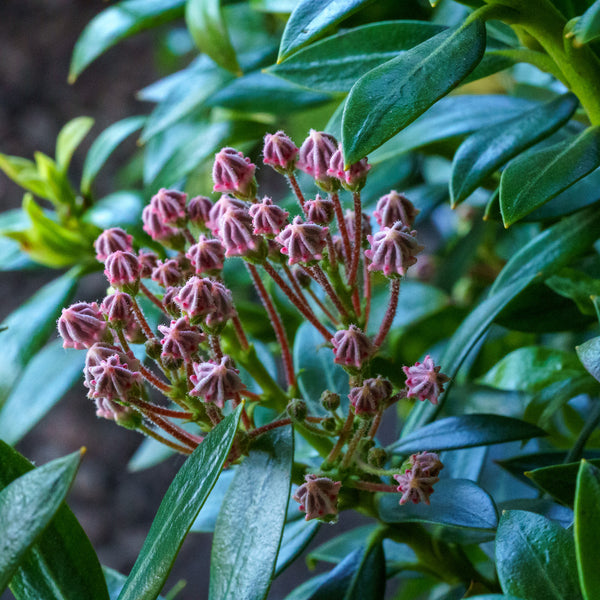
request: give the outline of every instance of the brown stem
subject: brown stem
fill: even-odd
[[[140,364],[140,371],[144,378],[155,387],[162,392],[167,395],[172,391],[172,387],[162,381],[148,369],[144,366]]]
[[[390,485],[378,483],[368,482],[362,481],[354,481],[349,484],[358,489],[375,492],[388,492],[397,493],[398,491],[397,486]]]
[[[154,304],[165,314],[168,316],[168,314],[165,309],[163,303],[140,281],[140,291]]]
[[[143,414],[156,425],[173,437],[181,442],[194,449],[201,443],[203,439],[202,437],[191,434],[180,427],[163,418],[148,411],[142,410]]]
[[[303,267],[307,272],[312,275],[314,279],[318,282],[332,301],[342,318],[349,318],[349,316],[339,297],[333,288],[324,272],[318,264],[312,267]]]
[[[246,411],[245,406],[243,406],[241,415],[241,419],[243,424],[246,431],[250,431],[253,426],[251,421]],[[237,392],[233,401],[233,407],[236,408],[242,403],[239,392],[238,394]]]
[[[297,198],[302,209],[304,210],[305,199],[295,176],[293,173],[289,173],[287,176],[292,189]]]
[[[135,317],[145,334],[148,339],[155,339],[156,337],[145,318],[141,309],[135,297],[132,297],[132,306]]]
[[[291,271],[287,263],[283,263],[283,268],[297,296],[305,305],[310,310],[310,306],[296,278]]]
[[[370,273],[368,269],[369,263],[370,262],[365,256],[363,266],[363,285],[365,300],[364,327],[365,332],[366,331],[370,315],[372,292],[372,286]]]
[[[355,452],[357,448],[360,441],[366,432],[369,425],[368,421],[361,421],[359,426],[357,430],[348,445],[348,448],[341,464],[341,468],[345,468],[349,467],[352,461]]]
[[[214,359],[218,362],[223,358],[223,354],[222,350],[218,336],[214,335],[209,335],[209,345]]]
[[[308,288],[308,292],[311,297],[328,318],[329,318],[334,325],[339,325],[339,320],[335,318],[335,316],[330,312],[322,301],[318,297],[312,289]]]
[[[242,349],[246,351],[249,347],[249,343],[241,322],[237,313],[232,317],[232,322]]]
[[[249,263],[246,263],[247,268],[253,280],[255,287],[263,305],[268,314],[278,342],[281,347],[287,386],[295,386],[296,382],[291,353],[289,344],[282,321],[261,279],[255,266]]]
[[[271,430],[291,424],[292,420],[289,418],[285,418],[270,423],[255,429],[249,432],[249,437],[254,438],[259,436]]]
[[[182,419],[189,420],[193,418],[193,414],[189,412],[169,409],[141,399],[129,399],[130,403],[135,405],[144,410],[152,412],[159,415],[171,418]]]
[[[368,434],[367,434],[370,439],[373,439],[375,436],[381,421],[382,416],[383,412],[383,407],[379,409],[379,410],[375,416],[372,423],[370,428]]]
[[[326,239],[328,251],[328,256],[330,265],[332,269],[336,269],[337,265],[337,257],[332,237],[330,232],[328,231],[326,235]]]
[[[389,304],[378,334],[374,342],[376,348],[380,347],[384,340],[392,324],[396,311],[398,303],[400,286],[400,279],[392,279],[390,283],[390,299]]]
[[[193,235],[190,231],[187,226],[184,226],[181,230],[187,242],[191,244],[192,245],[196,244],[196,240]]]
[[[342,240],[343,249],[345,260],[346,269],[350,269],[351,252],[347,228],[345,222],[342,208],[338,193],[335,192],[330,195],[332,201],[333,201],[336,218],[338,222],[338,226]]]
[[[166,438],[162,436],[150,428],[143,424],[138,425],[138,430],[149,437],[150,437],[176,451],[188,455],[189,455],[193,452],[190,448],[177,444]]]
[[[261,396],[262,395],[251,392],[248,390],[242,390],[241,392],[240,390],[240,395],[253,401],[259,401],[261,400]]]
[[[358,269],[362,244],[362,213],[360,192],[354,192],[353,195],[355,219],[354,226],[354,245],[350,272],[348,278],[348,284],[351,288],[355,285]]]
[[[346,441],[348,435],[352,427],[354,420],[354,414],[351,408],[349,408],[347,417],[339,436],[339,437],[335,445],[332,449],[325,462],[331,463],[336,459],[344,445]]]

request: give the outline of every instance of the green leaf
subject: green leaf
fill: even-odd
[[[359,567],[352,578],[344,596],[344,600],[363,600],[367,598],[374,600],[383,600],[385,595],[386,580],[385,565],[385,558],[382,543],[378,542],[369,546],[363,556]]]
[[[600,470],[587,461],[582,459],[578,474],[574,511],[575,515],[574,526],[575,546],[580,586],[585,600],[597,600],[600,589],[600,575],[595,558],[597,551],[597,544],[600,534]]]
[[[571,32],[571,33],[575,38],[575,43],[578,45],[586,44],[600,37],[600,0],[596,0],[584,13],[577,21]]]
[[[305,521],[297,506],[292,507],[297,511],[297,517],[293,519],[288,519],[284,527],[275,570],[275,577],[277,577],[304,551],[316,534],[321,524],[318,520]]]
[[[308,554],[306,560],[308,567],[312,570],[316,565],[318,561],[322,561],[337,564],[343,561],[347,555],[363,546],[366,539],[376,530],[376,525],[364,525],[350,530],[338,535],[322,544]]]
[[[575,500],[576,490],[576,484],[580,463],[574,462],[537,468],[533,470],[525,472],[525,475],[541,489],[551,495],[560,502],[568,506],[573,506]],[[600,459],[592,459],[587,460],[593,467],[600,467]]]
[[[106,581],[110,598],[110,600],[118,600],[118,597],[127,579],[127,577],[119,572],[109,567],[103,566],[102,568]],[[158,596],[157,600],[167,600],[162,596]]]
[[[129,228],[139,226],[142,210],[144,206],[144,196],[140,192],[123,190],[110,194],[99,200],[86,212],[82,219],[83,222],[91,224],[102,229],[117,227]]]
[[[496,508],[492,499],[484,490],[472,481],[464,479],[442,479],[434,485],[434,492],[431,496],[429,506],[422,503],[399,505],[399,494],[382,494],[379,503],[379,514],[382,521],[390,523],[413,522],[421,522],[441,524],[457,528],[465,528],[481,530],[492,535],[498,523]]]
[[[109,157],[118,145],[128,137],[143,126],[147,117],[139,116],[133,116],[114,123],[103,131],[95,140],[88,151],[83,167],[83,171],[81,181],[81,191],[85,196],[91,193],[91,184]]]
[[[53,198],[52,191],[47,181],[39,174],[37,165],[32,161],[19,157],[0,154],[0,169],[13,181],[18,185],[36,195],[52,202]]]
[[[505,511],[499,523],[496,541],[496,560],[500,584],[504,593],[513,594],[526,600],[576,600],[581,598],[578,584],[573,540],[570,534],[560,526],[542,516],[519,510]]]
[[[345,31],[308,46],[277,65],[269,68],[268,72],[305,87],[327,92],[348,92],[357,80],[367,72],[442,31],[446,27],[423,21],[390,21],[369,24]]]
[[[585,368],[596,380],[600,381],[600,337],[596,337],[585,342],[576,348],[576,351],[579,359]]]
[[[521,219],[590,173],[600,165],[600,127],[590,127],[576,137],[549,147],[530,152],[513,160],[502,173],[500,188],[500,205],[504,226],[508,227]]]
[[[59,167],[55,161],[41,152],[35,152],[34,156],[39,176],[47,183],[49,194],[49,200],[57,206],[64,205],[68,205],[72,206],[75,202],[75,194],[65,173],[59,169]]]
[[[25,366],[31,358],[45,343],[48,337],[55,327],[56,320],[60,314],[61,309],[67,304],[72,297],[78,280],[73,273],[67,273],[43,287],[27,301],[14,311],[3,321],[2,326],[8,329],[2,333],[2,359],[0,363],[0,406],[4,403],[13,385],[21,374]]]
[[[94,123],[94,119],[90,117],[78,117],[67,123],[61,130],[58,135],[56,145],[56,162],[59,169],[62,173],[66,173],[70,163],[73,153],[91,129]]]
[[[347,0],[343,1],[337,0],[300,0],[289,18],[282,36],[277,63],[281,62],[292,54],[329,31],[342,21],[374,1],[372,0]]]
[[[140,471],[154,466],[162,462],[174,454],[173,450],[161,443],[151,438],[146,438],[138,447],[129,461],[127,465],[127,469],[132,472]]]
[[[54,518],[39,537],[22,560],[10,584],[11,590],[17,600],[43,599],[48,600],[108,600],[106,587],[99,562],[89,540],[73,514],[64,503],[58,510]],[[32,464],[7,444],[0,440],[0,490],[34,468]]]
[[[288,14],[292,12],[298,3],[298,0],[250,0],[250,5],[253,10],[273,13]]]
[[[483,595],[471,596],[469,600],[524,600],[513,595],[509,594],[485,594]]]
[[[286,427],[273,430],[260,436],[252,446],[249,454],[238,468],[233,481],[226,495],[216,523],[212,549],[209,594],[209,599],[235,598],[239,600],[262,599],[267,597],[273,576],[285,520],[291,480],[291,469],[293,457],[293,436],[291,428]]]
[[[0,521],[3,525],[3,538],[0,555],[0,591],[4,590],[11,580],[24,556],[50,522],[62,504],[72,484],[81,460],[82,453],[78,451],[65,457],[57,459],[43,466],[22,475],[7,485],[0,493]]]
[[[505,416],[489,414],[469,414],[465,415],[448,417],[434,422],[413,432],[387,448],[388,451],[404,455],[427,450],[451,450],[528,439],[535,437],[545,436],[546,432],[531,424],[521,420]]]
[[[241,407],[227,417],[213,430],[206,436],[204,440],[186,461],[179,471],[165,494],[141,551],[120,595],[118,600],[154,600],[162,589],[185,537],[214,485],[229,453],[236,431],[241,412]]]
[[[432,105],[460,83],[475,67],[483,55],[485,47],[485,27],[481,21],[476,20],[467,25],[440,33],[401,55],[372,70],[358,80],[351,90],[344,109],[342,131],[342,143],[347,164],[355,163],[380,146],[426,111]]]
[[[452,204],[455,206],[472,194],[483,181],[506,162],[526,149],[552,134],[569,120],[578,106],[578,99],[574,94],[568,93],[549,102],[538,106],[520,115],[479,131],[463,142],[454,157],[450,185]]]
[[[600,279],[592,277],[583,272],[576,269],[564,268],[556,274],[547,279],[545,283],[552,290],[563,297],[572,299],[575,303],[579,311],[583,314],[592,315],[596,314],[593,298],[600,296]]]
[[[89,22],[76,42],[71,61],[69,76],[69,82],[73,83],[85,68],[93,61],[111,47],[124,39],[142,31],[166,23],[182,16],[184,12],[185,0],[124,0],[104,10]]]
[[[222,472],[200,512],[193,524],[190,531],[197,532],[205,532],[210,533],[214,532],[216,521],[225,496],[231,484],[235,474],[235,469],[229,469]]]
[[[84,364],[85,354],[79,351],[63,349],[61,340],[56,340],[36,354],[28,363],[4,404],[0,409],[0,438],[11,444],[18,442],[63,396],[79,378]],[[43,387],[39,386],[42,380]]]
[[[198,49],[209,56],[220,66],[227,70],[237,74],[241,74],[240,68],[221,9],[221,0],[188,0],[186,5],[185,18],[188,29]]]

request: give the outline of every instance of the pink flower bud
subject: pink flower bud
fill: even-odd
[[[114,421],[120,425],[134,430],[142,421],[141,415],[132,408],[102,397],[94,399],[96,407],[96,416],[102,418]]]
[[[314,200],[308,200],[304,206],[304,210],[307,220],[319,225],[327,225],[333,220],[334,214],[334,204],[330,199],[321,197],[323,196],[317,194]]]
[[[181,282],[183,275],[179,262],[175,259],[169,259],[164,261],[159,261],[152,273],[151,278],[160,285],[165,288],[176,285]]]
[[[291,265],[298,263],[302,263],[309,264],[322,258],[322,252],[326,244],[326,236],[329,228],[310,223],[303,223],[301,217],[296,216],[291,223],[278,235],[276,239],[282,246],[281,252],[289,257],[288,264]]]
[[[426,475],[414,469],[408,469],[402,474],[397,474],[392,477],[399,483],[397,490],[402,496],[399,503],[402,505],[408,502],[409,500],[416,504],[422,501],[429,506],[430,502],[429,497],[434,492],[433,485],[439,481],[439,477]]]
[[[206,402],[211,402],[222,408],[226,400],[233,399],[240,391],[245,388],[238,374],[238,370],[233,367],[231,360],[228,356],[224,356],[218,363],[213,362],[193,363],[194,374],[189,378],[195,387],[190,391],[190,395],[203,397]]]
[[[106,297],[103,301],[100,308],[101,313],[106,317],[106,319],[111,325],[124,328],[131,324],[132,321],[135,321],[132,310],[133,303],[130,295],[123,292],[117,291]]]
[[[200,228],[206,227],[210,212],[213,206],[213,204],[209,197],[201,196],[196,196],[189,201],[187,208],[187,214],[191,223]]]
[[[167,241],[180,235],[178,230],[165,224],[161,217],[154,209],[153,205],[149,204],[142,210],[143,229],[147,234],[151,236],[154,241]]]
[[[360,330],[356,325],[351,324],[349,329],[337,331],[331,341],[333,345],[335,358],[334,362],[346,367],[362,368],[363,364],[369,359],[374,350],[373,344],[367,335]]]
[[[313,474],[307,474],[305,477],[305,483],[298,487],[292,498],[300,504],[299,509],[306,513],[305,520],[307,521],[316,518],[320,518],[337,515],[338,511],[337,506],[337,500],[339,492],[341,486],[341,482],[336,482],[326,477],[319,477]]]
[[[350,240],[354,241],[355,229],[355,215],[354,211],[346,210],[344,217],[344,219]],[[362,213],[361,220],[361,225],[362,239],[366,240],[369,235],[371,235],[372,231],[369,214]]]
[[[249,213],[253,220],[253,233],[258,235],[263,234],[269,236],[274,236],[280,233],[280,232],[287,223],[289,213],[278,206],[274,205],[271,199],[265,196],[261,202],[252,205],[249,209]]]
[[[437,453],[424,451],[426,452],[421,452],[411,455],[410,459],[413,470],[418,470],[421,474],[434,477],[438,476],[440,472],[444,467]]]
[[[96,303],[90,303],[80,302],[63,309],[57,324],[58,331],[63,339],[63,348],[69,348],[82,349],[89,348],[102,339],[104,335],[107,325]]]
[[[166,288],[166,289],[161,300],[166,312],[170,315],[177,319],[181,316],[181,311],[175,300],[181,289],[180,287],[174,286],[170,286]]]
[[[159,217],[163,225],[168,226],[184,225],[186,217],[186,204],[187,194],[178,191],[161,188],[157,194],[152,197],[150,205],[152,209]]]
[[[427,355],[422,362],[417,362],[412,366],[403,366],[402,368],[407,377],[406,382],[406,386],[408,390],[407,397],[416,397],[423,401],[428,399],[434,405],[438,403],[438,399],[442,392],[444,384],[449,381],[449,377],[440,372],[441,366],[435,366],[434,362],[430,355]]]
[[[274,134],[267,134],[264,139],[263,162],[271,166],[278,172],[282,174],[288,173],[294,170],[298,154],[298,149],[289,137],[282,131],[278,131]]]
[[[84,371],[84,386],[90,389],[89,397],[93,397],[91,391],[92,387],[91,382],[92,378],[90,374],[90,368],[101,365],[101,362],[106,360],[116,354],[120,362],[128,367],[130,371],[135,372],[140,371],[140,362],[131,354],[129,355],[125,353],[118,347],[107,343],[99,342],[90,347],[87,352],[86,357]]]
[[[329,176],[327,172],[330,164],[331,158],[337,149],[337,142],[335,138],[327,133],[315,131],[311,129],[308,137],[303,143],[299,151],[298,168],[314,178],[317,184],[326,191],[335,191],[339,186],[336,179]]]
[[[146,250],[141,249],[138,254],[138,261],[140,265],[140,278],[150,278],[153,270],[158,264],[158,256],[153,252]]]
[[[179,293],[174,299],[175,303],[179,306],[183,314],[187,315],[191,324],[195,325],[201,322],[204,317],[215,310],[215,305],[212,291],[213,289],[211,280],[207,278],[201,278],[194,276],[188,280]]]
[[[232,148],[227,147],[222,149],[215,157],[212,174],[214,183],[214,191],[226,193],[230,192],[240,199],[249,200],[253,200],[256,193],[256,181],[254,177],[256,167],[250,160],[241,153]]]
[[[116,251],[107,257],[105,264],[105,274],[110,284],[114,287],[135,295],[139,288],[140,273],[141,269],[136,255],[130,252]]]
[[[236,256],[246,256],[259,248],[260,239],[254,235],[253,230],[252,218],[247,209],[238,209],[228,208],[219,220],[219,227],[218,236],[226,250],[225,257]]]
[[[419,245],[415,237],[417,231],[412,231],[400,222],[396,222],[392,227],[386,227],[372,236],[367,236],[372,248],[365,251],[365,256],[373,261],[369,267],[369,271],[382,271],[386,277],[395,277],[399,275],[403,276],[408,268],[417,262],[415,255],[421,252],[425,247]]]
[[[221,283],[216,281],[212,281],[212,286],[211,293],[214,305],[214,309],[207,315],[205,323],[208,329],[215,333],[223,327],[228,320],[236,315],[236,312],[233,303],[231,291]]]
[[[393,190],[381,197],[378,201],[373,215],[380,227],[392,227],[398,220],[407,227],[412,228],[416,217],[420,211],[403,195]]]
[[[115,353],[95,366],[89,367],[90,382],[90,397],[94,398],[103,397],[109,400],[117,399],[126,401],[131,393],[136,397],[139,393],[139,387],[142,377],[140,372],[130,370],[127,364],[123,364],[120,360],[119,354]]]
[[[225,249],[218,239],[210,239],[203,235],[200,235],[199,241],[188,249],[186,256],[190,261],[197,275],[204,273],[215,274],[223,269],[225,256]]]
[[[161,341],[163,347],[161,355],[163,358],[178,359],[182,359],[186,362],[191,362],[199,350],[199,346],[206,338],[205,334],[196,327],[190,325],[187,317],[182,317],[177,320],[173,320],[169,326],[159,325],[158,328],[164,337]]]
[[[131,252],[132,250],[132,236],[128,234],[122,229],[117,227],[105,230],[95,241],[94,245],[96,252],[97,261],[104,262],[109,255],[118,250],[122,251]]]
[[[209,217],[206,223],[213,235],[217,235],[219,231],[220,226],[219,224],[221,216],[230,208],[243,210],[247,209],[247,203],[227,195],[222,195],[218,201],[213,205],[209,212]]]
[[[368,172],[371,168],[366,157],[351,165],[348,170],[344,170],[344,158],[341,143],[331,158],[327,174],[338,179],[344,189],[354,192],[361,190],[365,186]]]
[[[383,405],[384,402],[390,398],[393,389],[391,383],[387,380],[380,377],[368,379],[363,382],[362,386],[352,388],[348,396],[351,404],[354,408],[357,415],[364,414],[376,414]]]

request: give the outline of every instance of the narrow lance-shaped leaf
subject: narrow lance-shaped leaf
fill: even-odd
[[[445,31],[429,39],[398,57],[372,70],[358,80],[351,90],[344,109],[342,129],[342,141],[347,165],[355,163],[374,150],[413,121],[460,83],[475,67],[482,58],[485,48],[485,27],[481,21],[475,20],[459,28]]]
[[[207,435],[203,441],[187,460],[177,474],[164,497],[136,562],[119,596],[119,600],[155,600],[165,583],[177,555],[189,530],[216,481],[228,456],[237,428],[241,412],[240,406],[236,411],[227,417],[213,430]]]
[[[574,36],[576,46],[586,44],[600,37],[600,0],[596,0],[584,13],[577,21],[568,36],[569,37]]]
[[[224,500],[216,524],[212,547],[209,598],[213,600],[232,598],[239,600],[261,600],[267,597],[273,576],[284,525],[290,488],[293,453],[293,438],[291,428],[286,427],[273,430],[260,436],[251,448],[250,453],[239,467]]]
[[[65,457],[57,459],[16,479],[0,492],[0,519],[3,529],[2,541],[0,543],[0,591],[4,590],[15,573],[23,557],[57,512],[65,498],[75,477],[81,458],[81,452],[76,452]]]
[[[568,93],[514,118],[502,122],[489,128],[485,128],[469,137],[459,148],[454,156],[450,186],[452,204],[455,206],[474,192],[484,179],[509,160],[524,150],[550,135],[567,122],[578,107],[578,99],[574,94]]]
[[[87,117],[79,117],[72,120],[63,127],[58,135],[56,145],[56,162],[59,169],[64,173],[67,169],[70,163],[73,153],[90,130],[94,123],[94,119]]]
[[[600,166],[600,127],[590,127],[576,137],[544,149],[533,151],[515,159],[507,166],[502,175],[500,186],[500,205],[504,226],[508,227],[532,212]]]
[[[278,61],[279,63],[292,54],[316,39],[362,8],[370,4],[374,0],[300,0],[289,18],[282,36],[279,52]]]
[[[600,381],[600,337],[596,337],[585,342],[576,348],[579,359],[585,368],[596,380]]]

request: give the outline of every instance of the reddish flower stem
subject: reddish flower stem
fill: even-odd
[[[245,263],[252,278],[258,294],[264,307],[268,314],[278,342],[281,347],[287,386],[295,386],[296,381],[290,347],[281,318],[278,313],[261,279],[255,266],[249,263]]]
[[[364,327],[366,331],[369,320],[371,306],[372,290],[372,286],[370,273],[368,269],[369,261],[365,256],[363,266],[363,287],[365,299]]]
[[[380,425],[383,412],[383,408],[380,408],[373,420],[371,426],[367,435],[372,440],[375,436],[379,426]]]
[[[189,412],[169,409],[140,399],[130,399],[129,402],[143,409],[165,417],[189,420],[193,418],[193,414]]]
[[[140,291],[154,304],[165,314],[168,315],[165,310],[164,306],[160,300],[140,281]]]
[[[336,459],[344,445],[346,441],[347,437],[351,430],[354,420],[354,415],[353,411],[349,408],[347,417],[345,421],[341,431],[338,439],[335,445],[332,449],[325,462],[331,463]]]
[[[331,321],[335,326],[339,325],[339,320],[335,318],[335,316],[330,312],[322,301],[318,297],[312,289],[308,288],[307,290],[310,296],[324,313]]]
[[[291,271],[287,263],[283,263],[283,268],[297,296],[305,305],[310,310],[310,306],[296,278]]]
[[[353,194],[355,223],[354,224],[354,245],[350,272],[348,276],[348,285],[352,288],[355,284],[357,276],[362,244],[362,213],[360,192],[354,192]]]
[[[216,361],[220,361],[223,357],[223,353],[218,336],[214,335],[209,335],[209,344],[213,357]]]
[[[311,275],[321,286],[332,301],[338,311],[343,318],[349,318],[348,313],[343,305],[341,300],[331,285],[326,275],[318,264],[312,267],[304,267],[305,271]]]
[[[183,227],[181,230],[187,242],[192,245],[196,244],[196,240],[191,232],[187,226]]]
[[[378,334],[374,342],[376,348],[380,347],[389,331],[395,315],[398,303],[400,286],[400,279],[392,279],[390,283],[390,301]]]
[[[296,296],[291,288],[286,283],[273,267],[267,262],[263,263],[263,267],[273,279],[299,311],[323,336],[327,342],[330,342],[333,336],[318,320],[312,311],[306,308]]]
[[[248,390],[241,390],[240,395],[253,401],[259,401],[261,400],[261,396],[262,395],[251,392]]]
[[[326,239],[328,251],[328,258],[332,269],[335,270],[337,266],[337,257],[332,237],[330,232],[328,231],[326,235]]]
[[[156,337],[145,318],[143,313],[135,297],[132,297],[132,306],[135,317],[145,334],[148,339],[155,339]]]
[[[398,489],[397,486],[390,485],[378,483],[361,481],[353,481],[350,485],[358,489],[375,492],[387,492],[398,493]]]
[[[249,343],[238,314],[236,313],[232,318],[232,322],[242,349],[245,350],[249,348]]]
[[[188,455],[192,453],[191,449],[187,447],[179,445],[164,437],[142,423],[138,428],[140,432],[148,436],[178,452]]]
[[[291,187],[298,200],[301,207],[304,212],[305,199],[295,176],[293,173],[288,173],[287,177]]]
[[[345,222],[342,208],[338,193],[336,192],[329,195],[333,202],[338,226],[342,240],[343,251],[344,253],[346,270],[350,269],[351,251],[347,228]]]
[[[167,395],[171,392],[171,386],[163,382],[147,368],[142,365],[140,367],[140,371],[144,378],[151,384],[155,387],[162,392]]]
[[[292,419],[288,418],[284,418],[265,425],[255,429],[249,432],[249,437],[254,438],[276,428],[292,424]],[[306,417],[305,419],[307,422],[320,423],[323,419],[319,417]]]
[[[185,444],[194,450],[203,439],[202,437],[191,434],[180,427],[161,417],[146,410],[142,410],[143,414],[156,425],[162,429],[167,433],[176,439]]]

